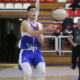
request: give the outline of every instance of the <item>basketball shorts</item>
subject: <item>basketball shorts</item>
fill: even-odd
[[[20,61],[19,65],[19,69],[21,69],[20,63],[28,62],[29,64],[34,66],[35,67],[36,67],[38,63],[43,62],[45,63],[44,59],[42,55],[41,50],[33,50],[35,51],[31,50],[26,50],[22,51],[21,55],[18,57],[22,59],[19,59],[19,63]]]

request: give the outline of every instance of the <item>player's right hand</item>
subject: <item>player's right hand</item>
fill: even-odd
[[[77,43],[75,43],[74,42],[73,47],[76,47],[77,45]]]

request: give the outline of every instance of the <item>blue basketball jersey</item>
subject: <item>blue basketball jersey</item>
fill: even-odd
[[[41,45],[38,40],[38,37],[32,37],[29,33],[25,32],[21,32],[21,42],[20,47],[21,49],[25,49],[33,47],[37,47],[39,50],[41,47]],[[31,21],[25,20],[29,22],[31,27],[35,30],[36,30],[36,27],[30,22]],[[39,26],[38,23],[39,22],[36,22],[37,26]]]

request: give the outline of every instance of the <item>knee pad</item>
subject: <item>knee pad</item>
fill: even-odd
[[[45,75],[46,70],[45,65],[45,63],[44,62],[40,62],[37,66],[38,67],[36,67],[39,73],[39,74],[44,75]]]
[[[38,73],[37,80],[45,80],[45,71],[46,73],[45,64],[44,62],[40,62],[36,67],[38,71]]]
[[[32,70],[30,64],[25,62],[25,63],[22,64],[22,69],[24,73],[25,76],[30,77],[31,77],[32,73]]]

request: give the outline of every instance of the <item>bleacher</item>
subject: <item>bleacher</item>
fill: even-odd
[[[45,2],[48,3],[58,3],[59,2],[64,3],[69,2],[67,3],[71,3],[75,0],[40,0],[40,2],[45,3]],[[22,2],[20,3],[24,2],[28,2],[31,3],[32,2],[36,2],[36,0],[0,0],[0,2]]]

